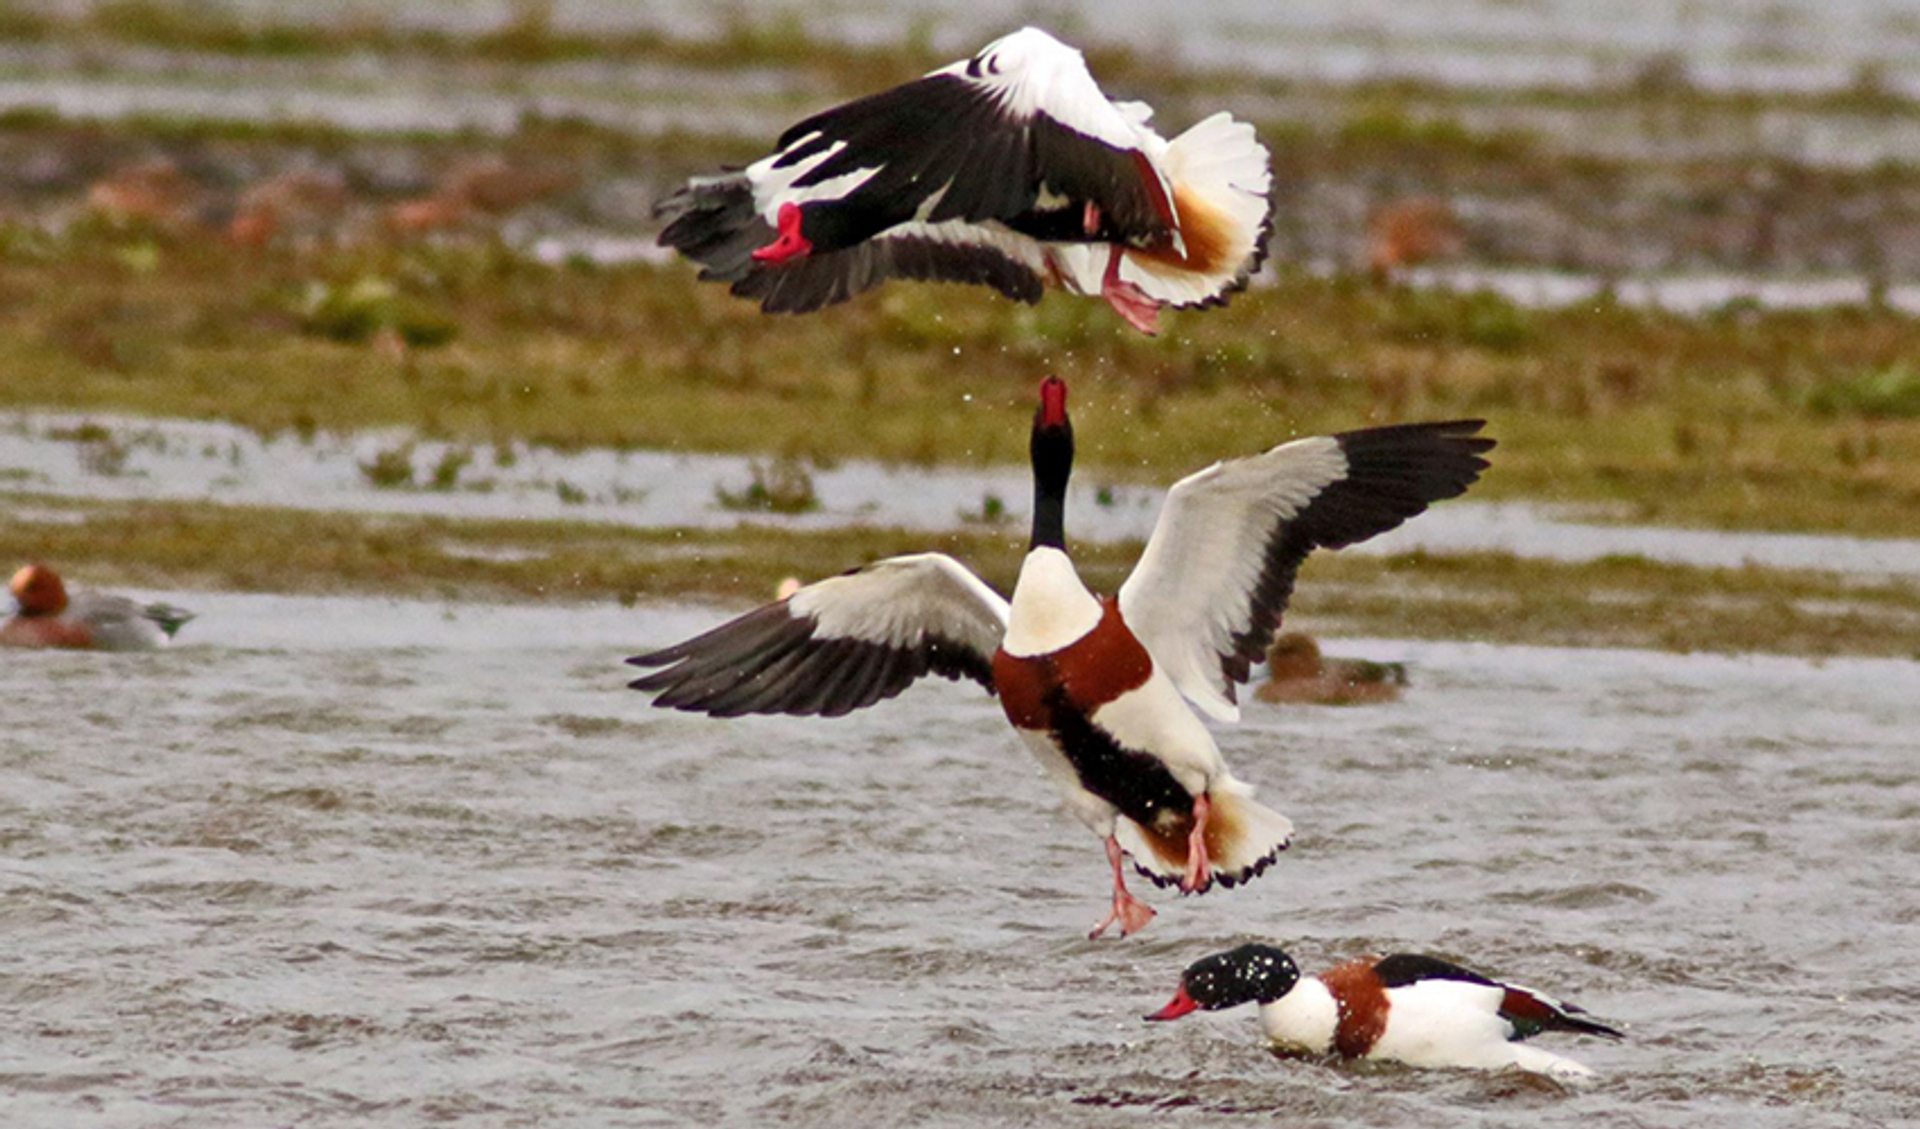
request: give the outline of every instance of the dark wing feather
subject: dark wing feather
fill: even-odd
[[[1623,1040],[1624,1032],[1593,1018],[1583,1009],[1518,985],[1500,984],[1505,993],[1499,1013],[1514,1026],[1514,1039],[1525,1039],[1544,1031],[1567,1031]]]
[[[654,705],[723,717],[773,713],[838,716],[896,695],[927,674],[970,679],[993,689],[991,659],[1006,625],[1007,602],[956,562],[938,553],[889,558],[804,588],[786,600],[762,606],[690,640],[628,659],[635,666],[660,668],[631,681],[631,688],[656,693]]]
[[[1495,442],[1477,435],[1484,421],[1465,420],[1375,428],[1288,443],[1255,457],[1214,465],[1175,484],[1139,564],[1120,591],[1121,609],[1131,627],[1185,695],[1214,716],[1234,717],[1234,690],[1271,643],[1302,562],[1315,548],[1341,548],[1394,528],[1436,501],[1462,494],[1488,464],[1482,456]]]
[[[1053,206],[1078,218],[1088,201],[1097,204],[1104,219],[1100,237],[1144,241],[1168,231],[1168,217],[1158,180],[1142,170],[1140,152],[1084,133],[1043,110],[1028,113],[1007,108],[1002,91],[959,74],[942,72],[817,114],[784,133],[772,171],[790,167],[840,142],[844,145],[791,182],[798,191],[865,170],[877,170],[855,188],[838,197],[807,200],[807,231],[816,253],[848,247],[910,219],[938,193],[926,222],[1015,221],[1034,212],[1044,191],[1066,200]]]
[[[754,208],[751,184],[743,173],[733,172],[718,176],[696,178],[655,205],[654,216],[667,221],[657,241],[660,246],[672,248],[702,266],[701,280],[735,281],[745,276],[756,266],[750,252],[773,239],[774,230],[759,217]]]
[[[1379,960],[1374,966],[1374,972],[1380,979],[1383,987],[1388,989],[1408,986],[1424,980],[1437,979],[1455,980],[1495,987],[1505,987],[1499,982],[1459,965],[1434,957],[1422,954],[1395,954]]]
[[[735,295],[761,301],[763,311],[774,313],[805,313],[842,301],[891,278],[986,285],[1019,302],[1037,303],[1045,290],[1041,278],[1030,266],[992,244],[948,241],[920,235],[889,235],[837,251],[810,254],[774,267],[741,274],[730,288]]]
[[[1496,444],[1492,439],[1474,437],[1485,421],[1469,420],[1442,423],[1402,425],[1336,434],[1348,461],[1348,475],[1328,485],[1299,514],[1276,529],[1270,540],[1246,628],[1234,634],[1232,652],[1222,656],[1223,672],[1230,683],[1246,682],[1251,664],[1260,660],[1272,642],[1302,562],[1316,548],[1339,549],[1391,530],[1436,502],[1462,494],[1489,464],[1482,456]]]

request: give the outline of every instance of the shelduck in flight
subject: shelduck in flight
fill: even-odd
[[[1154,911],[1126,890],[1123,857],[1150,880],[1195,894],[1259,875],[1290,841],[1291,822],[1250,798],[1250,789],[1230,774],[1207,728],[1188,703],[1213,718],[1236,719],[1235,689],[1271,640],[1302,560],[1316,547],[1343,547],[1397,526],[1437,500],[1459,495],[1477,478],[1493,440],[1475,437],[1482,421],[1403,425],[1293,441],[1253,457],[1215,464],[1174,485],[1137,567],[1115,597],[1100,598],[1084,587],[1064,549],[1064,507],[1074,448],[1064,382],[1052,377],[1043,383],[1030,440],[1036,495],[1030,546],[1010,603],[959,562],[937,552],[893,557],[807,586],[693,639],[628,660],[655,670],[630,685],[657,694],[653,705],[728,717],[752,713],[837,716],[896,695],[924,674],[973,679],[998,695],[1008,718],[1064,793],[1069,808],[1103,840],[1112,872],[1112,911],[1092,930],[1095,937],[1117,921],[1123,935],[1144,927]]]
[[[1256,1001],[1266,1036],[1278,1048],[1295,1053],[1397,1061],[1413,1066],[1495,1069],[1511,1066],[1568,1080],[1590,1077],[1593,1071],[1570,1059],[1518,1042],[1544,1031],[1567,1031],[1619,1039],[1623,1032],[1590,1017],[1584,1010],[1525,987],[1495,980],[1431,956],[1407,954],[1357,960],[1304,979],[1287,953],[1269,945],[1249,944],[1199,960],[1186,969],[1174,999],[1147,1020],[1172,1020],[1198,1009],[1216,1010]]]
[[[655,208],[668,222],[659,240],[703,266],[701,278],[728,282],[734,295],[758,300],[766,312],[804,312],[837,303],[893,277],[983,284],[1021,302],[1036,303],[1048,285],[1101,296],[1133,327],[1154,334],[1159,308],[1217,305],[1242,286],[1264,259],[1270,222],[1268,153],[1249,125],[1217,112],[1168,142],[1147,125],[1153,111],[1141,102],[1111,102],[1094,81],[1080,52],[1030,26],[991,43],[978,54],[900,86],[824,111],[786,130],[772,153],[743,169],[693,179]]]
[[[150,650],[164,647],[194,614],[164,603],[144,604],[126,596],[91,592],[75,592],[71,597],[59,575],[43,564],[30,564],[16,571],[8,588],[18,604],[16,614],[0,624],[0,646],[116,650]]]

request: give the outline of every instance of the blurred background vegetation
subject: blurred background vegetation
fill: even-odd
[[[1418,417],[1486,415],[1503,446],[1475,498],[1559,504],[1592,521],[1920,537],[1920,22],[1874,0],[1722,16],[1651,4],[1672,21],[1633,37],[1540,0],[1525,22],[1496,0],[1427,10],[1378,26],[1229,4],[1170,41],[1152,4],[1058,5],[1006,15],[932,3],[602,5],[448,0],[393,13],[364,4],[0,1],[0,409],[22,427],[38,412],[226,420],[264,434],[352,434],[379,427],[476,446],[663,448],[756,456],[754,485],[715,504],[763,514],[809,510],[806,468],[853,457],[919,465],[1020,463],[1033,384],[1048,372],[1075,383],[1084,460],[1111,480],[1155,481],[1301,433]],[[1222,107],[1255,122],[1276,159],[1274,254],[1266,275],[1225,309],[1169,313],[1156,340],[1131,333],[1099,303],[1054,295],[1030,309],[972,289],[894,284],[815,316],[765,317],[656,251],[651,203],[686,176],[754,159],[792,119],[958,58],[1027,18],[1078,42],[1109,94],[1151,101],[1169,133]],[[106,527],[129,519],[0,464],[0,526],[15,552],[83,559],[151,580],[255,586],[496,583],[517,591],[543,566],[361,568],[321,562],[231,575],[210,568],[234,517],[168,511],[172,548],[82,536],[88,520],[40,520],[54,494]],[[565,566],[579,593],[754,589],[785,566],[768,557],[671,578],[647,565],[611,577],[576,553]],[[412,484],[411,465],[363,463],[370,487]],[[1514,582],[1514,562],[1487,559],[1486,584]],[[1565,577],[1566,613],[1598,577]],[[1017,547],[1017,529],[954,534]]]

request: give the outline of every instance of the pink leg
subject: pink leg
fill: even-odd
[[[1099,230],[1101,219],[1101,213],[1097,204],[1089,200],[1085,205],[1083,212],[1083,228],[1086,235],[1091,237]]]
[[[1205,840],[1205,833],[1210,813],[1210,797],[1204,792],[1194,798],[1192,811],[1195,824],[1190,834],[1188,847],[1189,855],[1186,873],[1181,882],[1181,889],[1188,893],[1202,893],[1209,887],[1212,881],[1212,870]]]
[[[1135,284],[1121,280],[1119,274],[1123,249],[1116,244],[1112,249],[1110,260],[1103,277],[1102,296],[1128,323],[1147,335],[1154,335],[1157,331],[1157,313],[1161,303],[1149,297]]]
[[[1145,927],[1155,915],[1155,911],[1145,903],[1133,897],[1126,889],[1123,870],[1123,852],[1115,837],[1110,834],[1105,841],[1106,852],[1113,872],[1114,887],[1112,909],[1089,934],[1090,939],[1098,938],[1111,925],[1119,921],[1121,936],[1127,936]]]
[[[751,252],[751,257],[757,261],[776,265],[807,254],[812,250],[812,244],[802,233],[802,212],[798,205],[791,203],[783,203],[778,210],[776,240]]]

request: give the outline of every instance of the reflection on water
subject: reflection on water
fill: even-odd
[[[0,920],[11,959],[0,963],[0,1073],[10,1125],[409,1126],[447,1119],[475,1125],[1216,1124],[1228,1111],[1329,1126],[1887,1125],[1917,1106],[1910,979],[1920,783],[1910,741],[1920,666],[1890,661],[1747,659],[1345,639],[1339,649],[1413,664],[1408,698],[1374,710],[1256,707],[1220,736],[1235,765],[1302,828],[1294,850],[1256,884],[1192,900],[1151,893],[1162,914],[1140,938],[1092,943],[1081,934],[1101,888],[1099,855],[980,693],[940,681],[838,723],[777,718],[728,723],[649,710],[617,660],[715,621],[708,608],[568,609],[204,594],[184,646],[155,656],[21,653],[0,668]],[[1154,1028],[1140,1022],[1191,958],[1248,936],[1278,939],[1312,966],[1365,950],[1425,949],[1555,989],[1631,1027],[1626,1043],[1555,1042],[1607,1076],[1583,1093],[1470,1074],[1338,1070],[1266,1056],[1246,1010]]]

